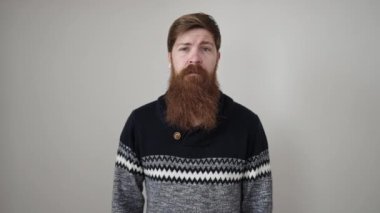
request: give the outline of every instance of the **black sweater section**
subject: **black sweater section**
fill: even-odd
[[[218,124],[216,128],[208,132],[204,130],[184,131],[174,126],[170,126],[165,120],[166,105],[165,104],[164,95],[160,96],[157,100],[135,109],[131,114],[122,132],[120,140],[134,151],[138,158],[153,155],[165,155],[189,158],[202,158],[209,157],[236,158],[246,160],[251,157],[259,154],[268,148],[267,140],[262,126],[260,120],[257,115],[245,107],[235,102],[229,97],[222,93],[219,101]],[[173,137],[176,132],[181,133],[181,137],[178,141]]]

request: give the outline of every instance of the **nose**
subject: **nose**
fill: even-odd
[[[190,55],[188,60],[188,64],[193,64],[193,65],[197,64],[201,64],[202,62],[199,51],[197,50],[193,50]]]

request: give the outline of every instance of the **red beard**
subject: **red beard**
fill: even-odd
[[[219,85],[216,78],[216,66],[214,71],[211,75],[199,65],[190,65],[179,73],[181,74],[175,74],[174,70],[172,69],[168,90],[165,96],[165,100],[167,108],[166,115],[166,121],[170,124],[185,130],[189,130],[197,128],[208,130],[215,128],[217,124],[218,105],[220,96]]]

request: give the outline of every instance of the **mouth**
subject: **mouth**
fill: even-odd
[[[201,75],[198,73],[189,73],[187,74],[183,77],[187,80],[191,80],[190,81],[201,79]]]
[[[197,65],[190,65],[184,69],[183,77],[189,79],[198,79],[202,78],[202,77],[204,73],[202,72],[204,72],[203,68]]]

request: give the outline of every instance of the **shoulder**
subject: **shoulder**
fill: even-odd
[[[150,102],[139,107],[134,109],[131,113],[129,117],[130,121],[131,119],[135,125],[138,124],[156,123],[156,121],[162,120],[163,112],[162,107],[162,103],[163,95],[161,95],[158,99]]]
[[[229,122],[229,127],[233,132],[237,132],[239,137],[243,135],[244,139],[247,143],[245,147],[247,151],[247,156],[254,156],[259,154],[264,151],[268,148],[266,136],[262,125],[258,115],[247,107],[234,101],[228,105],[226,114]]]
[[[231,99],[228,101],[229,103],[226,107],[226,113],[225,111],[226,116],[233,120],[235,120],[242,124],[248,125],[250,126],[254,125],[254,126],[260,123],[260,120],[258,115],[247,107],[235,101],[231,98],[229,96],[225,95],[226,96],[226,100]]]
[[[150,113],[155,111],[156,109],[157,104],[157,100],[150,102],[141,106],[137,108],[132,111],[132,114],[136,116],[143,115],[147,113]]]

